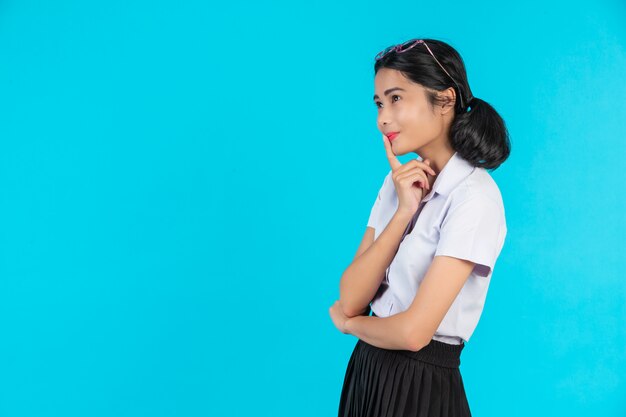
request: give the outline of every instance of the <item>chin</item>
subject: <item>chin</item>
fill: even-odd
[[[398,156],[407,154],[408,152],[407,150],[398,144],[392,142],[391,145],[392,150],[395,155]]]

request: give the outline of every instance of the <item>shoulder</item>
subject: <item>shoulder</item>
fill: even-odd
[[[453,214],[459,207],[464,209],[458,211],[469,215],[495,215],[494,221],[500,219],[504,224],[505,220],[505,211],[504,202],[498,185],[488,172],[483,168],[477,167],[450,193],[448,214]]]
[[[488,172],[481,168],[477,168],[454,188],[448,197],[448,206],[442,215],[441,223],[438,223],[439,239],[435,256],[440,255],[449,256],[472,261],[477,264],[474,271],[480,276],[489,276],[501,251],[507,232],[506,222],[502,198],[497,185]]]

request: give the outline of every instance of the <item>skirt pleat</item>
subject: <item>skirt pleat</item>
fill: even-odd
[[[472,417],[460,372],[460,355],[464,345],[451,345],[434,339],[426,346],[419,351],[383,349],[369,344],[359,339],[348,361],[339,404],[338,417]]]

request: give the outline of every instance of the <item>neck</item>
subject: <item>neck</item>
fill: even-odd
[[[426,148],[417,150],[416,153],[424,160],[429,160],[431,166],[437,175],[438,175],[455,152],[448,144],[447,146],[433,147]]]

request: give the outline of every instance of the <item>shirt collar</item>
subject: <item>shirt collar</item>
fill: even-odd
[[[475,167],[457,153],[459,152],[455,152],[445,165],[438,175],[434,183],[431,192],[422,201],[428,201],[433,197],[435,192],[440,195],[447,196],[457,185],[474,171]],[[422,160],[421,155],[418,160]]]

